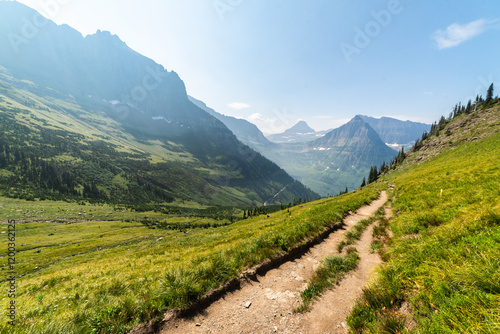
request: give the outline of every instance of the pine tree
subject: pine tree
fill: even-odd
[[[443,130],[447,123],[447,121],[444,116],[441,116],[440,120],[438,124],[438,132],[442,130]]]
[[[364,176],[363,181],[362,183],[361,186],[362,187],[366,186],[366,179]]]
[[[372,167],[371,167],[368,179],[368,184],[375,182],[378,178],[378,173],[377,168],[378,167],[374,166]]]
[[[490,104],[491,100],[492,102],[494,89],[493,82],[489,87],[488,89],[486,98],[485,103],[485,107],[486,107]]]
[[[414,151],[418,151],[421,147],[421,140],[419,139],[418,138],[415,142],[414,147]]]
[[[465,113],[468,114],[471,112],[472,108],[472,102],[473,101],[469,100],[467,106],[465,110]]]
[[[387,168],[386,162],[384,161],[380,168],[379,173],[379,175],[385,172]]]

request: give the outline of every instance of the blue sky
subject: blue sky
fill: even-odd
[[[179,74],[186,84],[189,94],[203,101],[220,113],[250,120],[256,124],[266,133],[279,133],[292,126],[299,120],[306,120],[316,131],[338,127],[359,113],[375,117],[386,116],[429,123],[450,112],[454,104],[485,93],[490,83],[500,79],[500,0],[372,0],[368,1],[336,0],[135,0],[20,0],[59,24],[66,23],[85,35],[94,33],[99,29],[116,34],[132,48]]]

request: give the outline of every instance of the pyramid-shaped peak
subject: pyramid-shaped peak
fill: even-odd
[[[361,115],[357,115],[349,122],[364,122],[363,116]]]
[[[307,133],[316,132],[304,121],[299,121],[298,123],[288,130],[287,131],[287,132],[298,133]]]

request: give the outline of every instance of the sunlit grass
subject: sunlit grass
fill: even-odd
[[[380,184],[355,193],[309,203],[271,214],[251,218],[217,228],[196,228],[196,224],[221,222],[206,218],[178,217],[152,212],[139,213],[106,205],[81,205],[63,202],[31,202],[0,198],[1,219],[34,219],[43,215],[48,222],[28,222],[17,225],[17,262],[18,284],[16,333],[90,333],[123,333],[140,323],[159,316],[168,308],[186,308],[208,291],[239,275],[243,270],[299,244],[321,232],[325,226],[341,221],[344,215],[377,198],[384,184]],[[183,231],[148,228],[139,221],[146,218],[161,221],[193,223],[192,228]],[[6,326],[6,319],[2,319],[0,333],[12,333],[12,328]],[[83,214],[89,217],[108,219],[83,221]],[[7,295],[1,295],[0,304],[7,305]],[[68,220],[63,217],[77,218],[81,220]],[[58,216],[58,222],[50,222]],[[0,260],[5,263],[4,255]]]
[[[394,237],[385,254],[390,261],[380,270],[378,281],[364,291],[364,296],[357,304],[348,320],[349,327],[356,332],[395,332],[403,330],[406,319],[414,319],[421,333],[500,333],[500,174],[500,133],[487,138],[459,146],[424,164],[414,166],[390,175],[387,180],[397,185],[394,194],[393,210],[396,215],[390,222]],[[412,314],[403,314],[398,310],[405,301],[411,305]]]

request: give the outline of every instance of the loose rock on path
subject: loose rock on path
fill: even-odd
[[[318,299],[312,302],[310,311],[306,313],[292,313],[301,303],[300,292],[307,288],[307,282],[319,266],[321,259],[333,254],[337,254],[337,245],[343,238],[343,234],[360,220],[370,217],[387,202],[387,192],[382,192],[380,198],[369,205],[364,206],[344,219],[345,228],[332,233],[323,242],[313,247],[301,257],[285,263],[261,276],[242,284],[241,288],[226,295],[191,318],[173,319],[167,322],[160,331],[161,334],[182,333],[293,333],[347,333],[346,316],[350,313],[355,301],[361,294],[374,268],[381,263],[378,255],[369,252],[371,242],[372,226],[366,229],[361,239],[355,246],[360,256],[358,267],[347,275],[334,289],[327,291]]]

